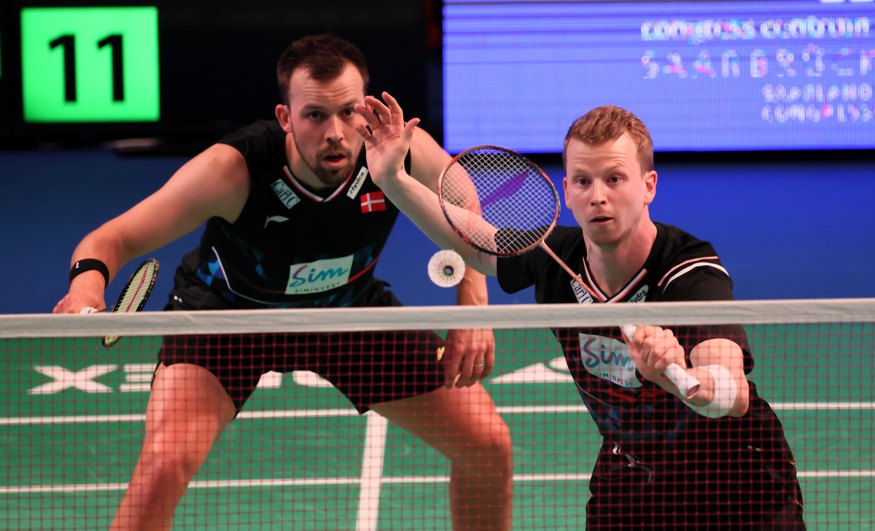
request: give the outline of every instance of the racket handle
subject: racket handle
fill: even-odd
[[[632,339],[637,329],[636,325],[628,324],[624,324],[626,325],[621,325],[621,329],[628,339]]]
[[[681,366],[676,363],[672,363],[665,370],[663,374],[675,385],[681,394],[688,400],[695,396],[699,389],[700,385],[699,380],[685,371]]]
[[[99,310],[96,309],[92,307],[84,307],[80,309],[80,314],[84,314],[99,313]]]
[[[678,390],[687,400],[693,397],[698,392],[700,385],[699,380],[685,371],[678,363],[673,363],[667,367],[663,373],[677,388]],[[633,337],[637,328],[634,324],[621,325],[622,332],[630,339]]]

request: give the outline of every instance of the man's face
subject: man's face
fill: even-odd
[[[570,141],[566,153],[566,175],[563,184],[566,205],[570,209],[588,241],[599,246],[615,246],[644,226],[649,219],[648,206],[655,196],[657,176],[655,170],[644,173],[639,162],[635,143],[629,135],[624,133],[617,140],[594,146],[575,139]]]
[[[293,72],[290,81],[287,120],[280,116],[280,122],[286,131],[292,133],[296,148],[303,162],[322,184],[327,187],[336,186],[345,181],[352,171],[363,144],[363,140],[353,127],[364,120],[353,109],[354,105],[364,101],[364,81],[358,70],[348,63],[340,76],[328,82],[322,82],[311,79],[308,69],[299,69]]]

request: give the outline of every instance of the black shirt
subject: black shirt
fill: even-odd
[[[795,485],[795,468],[780,422],[766,401],[757,395],[755,384],[750,383],[750,407],[746,416],[709,419],[695,413],[679,399],[641,377],[637,371],[618,327],[554,329],[579,392],[605,441],[590,485],[594,495],[609,482],[636,477],[632,483],[653,481],[654,475],[683,473],[689,478],[710,474],[714,466],[723,466],[730,479],[739,474],[749,481],[751,469],[780,471],[779,476],[768,480],[780,483],[791,493]],[[547,245],[610,304],[628,302],[732,300],[732,282],[711,244],[672,226],[657,223],[657,235],[652,249],[641,270],[616,294],[609,296],[602,292],[589,273],[582,230],[578,227],[557,227],[547,238]],[[511,294],[534,284],[537,303],[596,303],[545,251],[537,249],[519,256],[500,258],[497,265],[497,277],[502,288]],[[740,345],[744,353],[746,374],[753,370],[753,362],[744,329],[736,324],[720,326],[671,327],[687,355],[696,345],[709,338],[727,338]]]
[[[234,147],[245,157],[250,179],[250,193],[238,219],[232,224],[218,217],[208,220],[198,249],[185,256],[183,268],[208,286],[233,308],[331,307],[359,305],[374,279],[373,272],[399,212],[370,179],[363,149],[348,180],[324,198],[306,189],[291,173],[285,151],[286,134],[276,121],[258,121],[224,137],[220,142]]]

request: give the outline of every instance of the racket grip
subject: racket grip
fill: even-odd
[[[700,385],[699,380],[685,371],[680,365],[673,363],[667,367],[663,373],[677,388],[681,394],[687,400],[695,396],[699,389]]]
[[[637,329],[636,325],[628,324],[624,324],[626,325],[621,325],[621,329],[628,339],[632,339]]]
[[[698,392],[700,385],[699,380],[685,371],[678,363],[673,363],[667,367],[663,373],[677,388],[678,390],[687,400],[693,397]],[[637,326],[630,324],[621,325],[621,329],[626,336],[630,339],[634,336]]]
[[[99,313],[99,310],[96,309],[92,307],[84,307],[80,309],[80,314],[84,314]]]

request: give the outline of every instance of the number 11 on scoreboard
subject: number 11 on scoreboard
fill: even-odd
[[[158,19],[156,7],[100,7],[64,8],[34,7],[21,9],[22,86],[24,118],[27,123],[75,122],[155,122],[160,117],[158,43]]]

